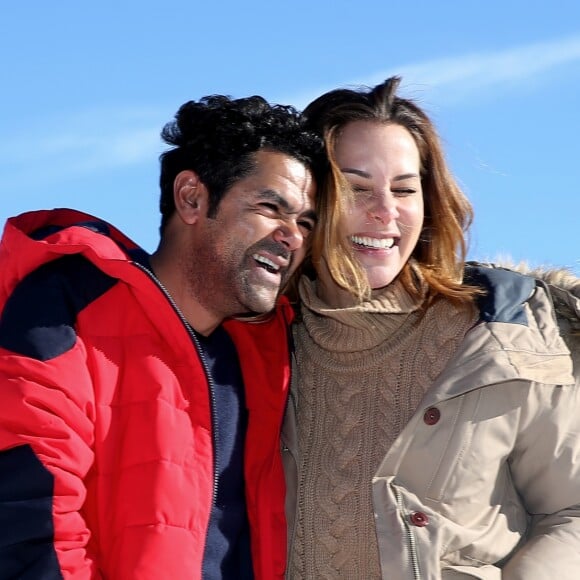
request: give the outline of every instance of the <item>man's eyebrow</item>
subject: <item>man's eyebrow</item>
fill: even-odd
[[[291,215],[296,214],[300,214],[300,212],[293,210],[287,199],[274,190],[270,189],[266,189],[258,192],[257,197],[257,201],[270,201],[276,204],[286,213]],[[302,218],[310,219],[316,223],[318,222],[318,218],[316,212],[311,209],[302,214]]]
[[[288,211],[291,209],[289,204],[287,200],[277,192],[271,189],[265,189],[257,192],[257,201],[270,201],[280,206],[284,209]]]

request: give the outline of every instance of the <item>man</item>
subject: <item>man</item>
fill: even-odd
[[[325,161],[322,142],[304,128],[301,117],[292,107],[271,106],[259,96],[235,100],[220,95],[185,103],[161,135],[173,147],[161,156],[161,237],[158,249],[150,257],[110,224],[72,210],[36,211],[8,220],[0,249],[0,579],[97,578],[115,579],[276,578],[284,575],[285,557],[284,482],[278,435],[286,402],[289,377],[287,327],[292,311],[283,299],[273,312],[280,292],[304,256],[307,239],[316,222],[314,195],[316,178]],[[234,320],[249,315],[254,321]]]

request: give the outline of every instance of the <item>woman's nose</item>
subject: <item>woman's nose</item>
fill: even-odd
[[[393,220],[398,219],[399,215],[396,199],[390,192],[376,196],[372,199],[367,208],[367,213],[371,221],[377,221],[383,223]]]

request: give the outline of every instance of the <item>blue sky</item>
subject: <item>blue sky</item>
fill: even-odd
[[[0,96],[0,223],[12,215],[38,208],[73,207],[109,220],[150,252],[158,242],[158,156],[164,149],[158,133],[184,101],[219,92],[238,97],[259,93],[271,101],[304,106],[321,92],[337,87],[375,84],[396,73],[403,77],[402,93],[417,100],[432,116],[439,129],[451,167],[474,205],[476,217],[470,238],[470,258],[492,260],[505,255],[535,265],[563,265],[580,274],[580,2],[573,0],[392,1],[296,0],[290,3],[270,1],[113,1],[85,2],[58,0],[51,2],[3,2],[0,8],[0,53],[2,77]]]

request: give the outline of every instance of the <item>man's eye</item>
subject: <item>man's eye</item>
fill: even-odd
[[[308,233],[312,232],[314,228],[314,223],[309,220],[298,221],[298,226],[302,229],[304,230]]]
[[[275,204],[267,202],[264,202],[260,204],[260,207],[269,211],[277,212],[278,210],[278,206]]]

